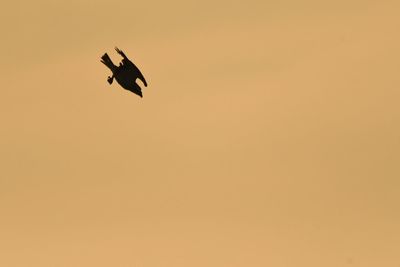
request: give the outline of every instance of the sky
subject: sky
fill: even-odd
[[[10,1],[3,4],[0,12],[1,50],[0,129],[0,266],[15,267],[119,266],[124,267],[212,267],[271,266],[277,267],[400,266],[400,163],[400,74],[399,1],[316,1],[312,0],[294,1],[210,1],[95,1],[81,0],[59,1],[39,0],[35,1]],[[120,58],[114,50],[117,45],[141,70],[149,84],[141,98],[106,80],[110,72],[99,60],[106,51],[116,63]]]

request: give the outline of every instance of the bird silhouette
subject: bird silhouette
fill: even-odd
[[[106,52],[101,58],[101,62],[107,66],[112,72],[112,76],[109,76],[107,80],[110,85],[112,84],[114,77],[118,83],[125,89],[130,91],[142,97],[143,97],[141,87],[136,83],[136,79],[142,80],[143,85],[147,87],[147,83],[143,75],[134,63],[128,59],[124,52],[119,49],[116,46],[115,49],[123,58],[117,67],[112,61]]]

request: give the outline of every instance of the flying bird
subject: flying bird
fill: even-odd
[[[124,53],[124,52],[119,49],[116,46],[115,49],[123,58],[117,67],[110,58],[106,52],[101,58],[101,62],[107,66],[112,72],[112,76],[109,76],[107,80],[110,86],[115,78],[118,83],[125,89],[130,91],[142,97],[143,97],[141,87],[136,83],[136,79],[139,79],[147,88],[147,83],[143,75],[135,64],[131,61],[128,58]]]

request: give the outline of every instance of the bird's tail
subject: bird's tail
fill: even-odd
[[[117,69],[117,66],[115,65],[114,64],[106,52],[101,58],[101,62],[104,64],[113,72]]]

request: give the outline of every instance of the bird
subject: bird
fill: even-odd
[[[108,54],[106,52],[101,58],[101,62],[107,66],[112,72],[112,75],[107,78],[108,83],[111,85],[114,79],[115,78],[118,83],[125,89],[130,91],[134,93],[142,98],[143,96],[141,88],[136,82],[136,78],[137,79],[141,80],[145,87],[147,87],[147,83],[143,75],[139,69],[132,61],[128,59],[124,52],[117,47],[115,47],[116,52],[123,57],[122,61],[120,62],[118,66],[114,64]]]

